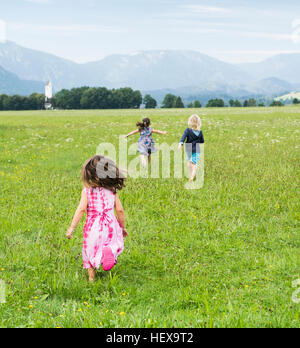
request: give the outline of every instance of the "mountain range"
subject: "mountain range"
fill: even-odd
[[[0,66],[0,94],[14,94],[27,95],[35,92],[42,93],[43,93],[44,89],[44,85],[43,83],[38,81],[22,80],[15,74],[9,72],[5,70]]]
[[[195,51],[171,50],[143,51],[128,55],[112,55],[95,62],[81,64],[46,53],[22,47],[12,42],[0,43],[0,92],[10,94],[29,94],[35,91],[39,92],[43,90],[42,85],[50,79],[56,92],[62,89],[84,86],[104,86],[110,88],[116,88],[128,86],[156,95],[160,95],[166,91],[178,91],[187,96],[209,95],[235,97],[258,96],[275,96],[300,89],[300,54],[290,54],[278,55],[259,63],[243,64],[236,65],[224,62]]]

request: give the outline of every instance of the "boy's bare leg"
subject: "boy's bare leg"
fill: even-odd
[[[187,163],[188,172],[189,180],[191,180],[192,174],[192,164],[189,160]]]
[[[195,178],[198,166],[192,163],[191,164],[191,172],[190,181],[193,182]]]
[[[88,271],[89,278],[89,282],[94,282],[95,280],[95,270],[93,268],[89,268]]]

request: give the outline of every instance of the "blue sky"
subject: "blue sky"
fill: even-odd
[[[94,61],[115,53],[125,54],[141,50],[166,49],[192,49],[232,63],[258,61],[279,53],[300,52],[300,0],[273,1],[267,0],[155,0],[11,0],[0,2],[0,21],[6,22],[6,38],[23,46],[49,52],[79,62]]]

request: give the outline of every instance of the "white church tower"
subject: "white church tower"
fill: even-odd
[[[52,85],[50,81],[48,81],[45,87],[45,109],[48,110],[52,108],[52,104],[51,103],[53,96],[53,92]]]

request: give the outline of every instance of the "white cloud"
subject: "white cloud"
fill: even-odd
[[[187,18],[197,19],[201,18],[226,17],[233,12],[232,10],[221,7],[210,6],[187,4],[189,5],[180,5],[171,10],[161,14],[157,16],[170,19],[182,18],[189,19]]]
[[[243,36],[257,38],[269,39],[278,40],[284,40],[291,41],[292,39],[292,34],[273,33],[259,32],[240,32],[239,34]]]
[[[191,13],[213,14],[223,14],[230,13],[231,11],[231,10],[219,7],[210,6],[196,5],[181,5],[180,8],[187,11]]]
[[[168,27],[168,31],[173,32],[187,33],[194,34],[207,34],[220,32],[220,30],[216,29],[205,28],[197,27],[192,27],[186,26],[184,27]]]
[[[48,31],[70,32],[91,32],[89,33],[95,32],[93,33],[102,32],[108,32],[112,33],[113,32],[117,33],[123,31],[123,29],[115,27],[110,26],[96,25],[60,25],[50,26],[44,25],[42,26],[38,26],[38,29]]]
[[[9,23],[10,29],[17,30],[22,30],[43,31],[47,32],[76,33],[117,33],[124,32],[125,29],[118,27],[99,25],[75,25],[77,24],[71,25],[38,25],[23,23]]]
[[[300,27],[300,18],[296,19],[292,22],[292,28],[296,29],[296,28]]]

